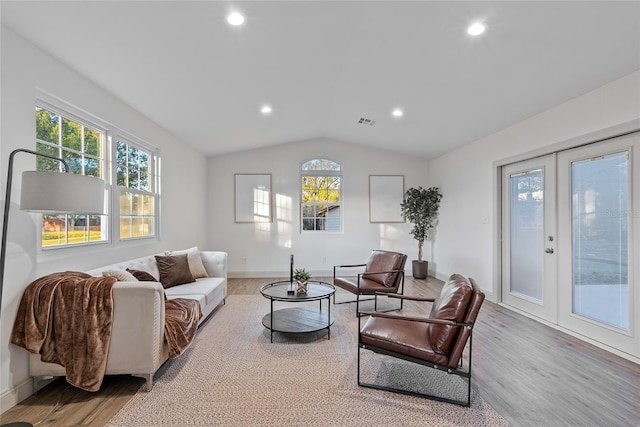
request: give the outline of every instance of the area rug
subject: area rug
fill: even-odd
[[[269,301],[258,295],[232,295],[201,327],[193,344],[182,356],[166,363],[155,376],[155,385],[150,393],[142,389],[109,421],[108,426],[365,426],[391,425],[414,426],[507,426],[508,422],[490,407],[474,390],[470,408],[399,394],[359,387],[356,380],[358,323],[350,304],[331,307],[335,320],[328,340],[326,331],[304,334],[274,334],[274,342],[270,343],[270,334],[260,321],[269,310]],[[458,378],[432,369],[400,363],[363,351],[363,380],[408,383],[412,386],[427,387],[452,395],[465,392],[465,386]],[[276,303],[276,308],[287,307],[286,303]]]

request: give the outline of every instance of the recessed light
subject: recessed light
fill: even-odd
[[[261,112],[264,114],[268,114],[272,112],[272,107],[268,105],[266,105],[261,108]]]
[[[477,36],[485,32],[485,26],[481,23],[478,22],[473,24],[467,28],[467,33],[472,36]]]
[[[227,16],[227,20],[229,24],[234,26],[238,26],[243,24],[245,19],[244,16],[237,12],[233,12]]]
[[[395,109],[392,111],[392,115],[395,117],[402,117],[404,113],[403,112],[401,109]]]

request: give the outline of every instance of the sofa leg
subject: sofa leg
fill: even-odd
[[[139,377],[145,379],[146,381],[145,391],[149,392],[152,390],[153,386],[153,374],[132,374],[132,376],[137,377]]]
[[[32,381],[33,383],[33,391],[35,392],[39,391],[39,388],[40,382],[45,381],[51,380],[55,377],[54,376],[50,376],[46,375],[48,376],[34,376]]]

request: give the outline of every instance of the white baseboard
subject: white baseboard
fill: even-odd
[[[13,388],[7,390],[0,395],[0,413],[3,413],[31,395],[33,394],[33,382],[31,377],[28,378]]]
[[[266,278],[281,279],[285,280],[289,277],[290,273],[287,269],[287,271],[254,271],[246,272],[234,271],[236,272],[228,271],[228,278]],[[315,278],[329,278],[333,277],[333,270],[328,270],[324,271],[311,271],[312,277],[311,281]]]

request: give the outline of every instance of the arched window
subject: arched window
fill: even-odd
[[[341,187],[341,164],[325,159],[312,159],[302,164],[301,169],[301,231],[318,232],[338,232],[342,230]]]

